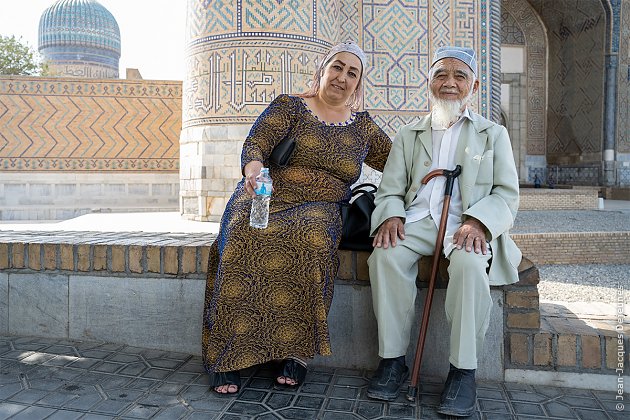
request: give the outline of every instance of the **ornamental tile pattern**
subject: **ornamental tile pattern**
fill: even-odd
[[[190,127],[199,125],[251,123],[277,94],[302,92],[306,89],[319,59],[332,44],[342,40],[355,40],[366,52],[370,65],[366,73],[365,109],[381,119],[389,135],[396,134],[388,128],[399,125],[400,117],[406,123],[429,111],[426,80],[430,58],[435,48],[446,43],[473,46],[487,63],[482,66],[482,92],[478,99],[482,113],[488,112],[485,103],[493,92],[487,85],[492,67],[488,53],[490,34],[477,16],[486,10],[491,1],[451,0],[303,0],[281,1],[238,0],[233,2],[189,0],[187,36],[187,78],[184,83],[183,126]],[[480,44],[479,37],[485,34]]]
[[[295,93],[305,91],[320,58],[338,35],[338,21],[340,17],[339,3],[332,0],[313,0],[270,1],[242,0],[232,2],[209,2],[198,0],[189,0],[187,41],[188,51],[186,62],[187,76],[184,86],[183,105],[183,127],[217,124],[251,124],[269,102],[282,93],[288,92]]]
[[[526,72],[523,76],[526,80],[526,92],[525,105],[526,130],[525,137],[527,154],[534,155],[545,155],[546,119],[546,102],[547,94],[546,79],[547,69],[546,58],[547,54],[545,32],[535,11],[525,2],[514,0],[504,0],[502,4],[504,13],[510,17],[506,18],[506,22],[511,21],[516,26],[514,29],[504,28],[504,34],[503,38],[518,41],[520,38],[511,38],[514,34],[522,36],[526,49]]]
[[[539,15],[546,28],[549,54],[548,95],[547,142],[546,151],[549,162],[572,160],[577,162],[580,155],[598,156],[602,151],[603,116],[604,108],[603,95],[606,18],[602,5],[598,2],[589,2],[530,0],[529,2]],[[590,157],[590,161],[600,161],[599,157]]]
[[[4,128],[0,133],[0,170],[13,171],[177,171],[179,160],[179,137],[181,129],[181,82],[39,78],[12,76],[0,78],[0,126]]]

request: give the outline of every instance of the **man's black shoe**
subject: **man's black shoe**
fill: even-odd
[[[395,358],[393,359],[382,359],[379,364],[378,368],[370,382],[367,391],[367,397],[375,399],[389,401],[395,400],[399,394],[402,385],[408,375],[408,367],[399,359]]]
[[[437,410],[438,413],[446,415],[462,417],[470,416],[475,412],[476,394],[475,370],[459,369],[450,364],[450,370],[441,397],[441,403]]]

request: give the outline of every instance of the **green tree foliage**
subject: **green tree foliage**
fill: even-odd
[[[41,59],[38,53],[31,47],[23,43],[21,39],[16,39],[15,36],[6,36],[0,35],[0,75],[45,75],[47,72],[47,65]]]

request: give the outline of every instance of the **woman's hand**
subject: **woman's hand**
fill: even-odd
[[[403,220],[399,217],[392,217],[384,221],[379,228],[373,241],[373,247],[382,247],[386,249],[390,246],[390,242],[392,247],[395,247],[398,239],[404,240],[405,235],[404,230],[404,225]]]
[[[245,181],[244,186],[245,190],[252,198],[256,196],[255,190],[257,187],[256,179],[260,173],[261,168],[263,167],[263,163],[260,161],[251,161],[244,167]]]

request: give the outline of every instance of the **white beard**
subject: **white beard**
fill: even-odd
[[[431,91],[429,91],[429,98],[432,104],[432,122],[445,129],[457,121],[461,116],[465,107],[469,102],[473,93],[471,88],[471,90],[467,97],[460,100],[446,100],[435,97]]]

